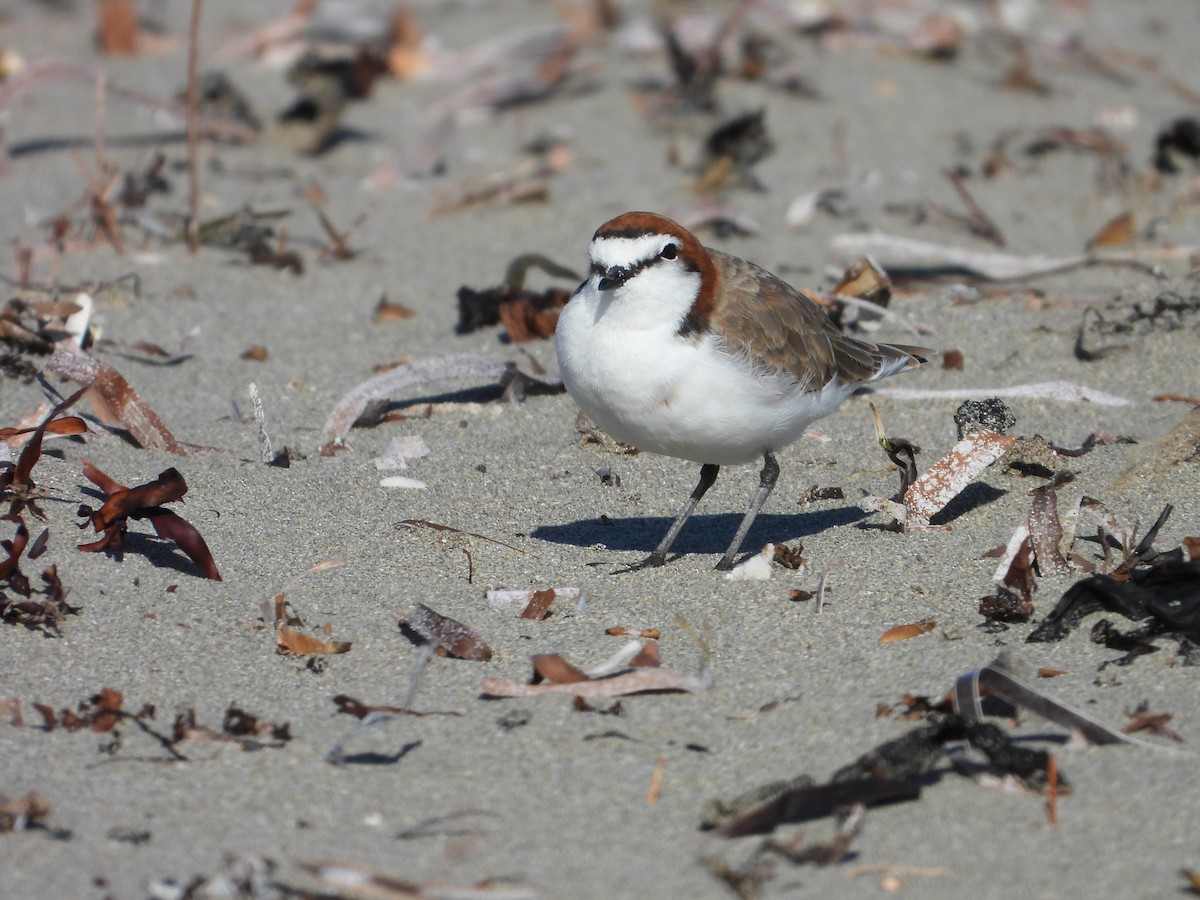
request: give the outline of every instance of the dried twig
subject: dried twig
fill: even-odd
[[[199,248],[199,194],[197,156],[198,144],[197,105],[197,82],[198,36],[203,0],[192,0],[191,16],[189,27],[189,40],[186,91],[187,157],[188,181],[188,209],[187,236],[190,253],[195,254]]]
[[[1050,381],[1031,384],[999,387],[958,388],[942,390],[891,388],[874,389],[871,393],[895,399],[916,400],[964,400],[982,396],[999,398],[1012,397],[1054,400],[1064,402],[1089,402],[1104,406],[1128,406],[1132,401],[1122,397],[1068,381]]]

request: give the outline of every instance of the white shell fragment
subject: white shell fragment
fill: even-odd
[[[414,478],[396,475],[383,478],[380,481],[380,485],[386,488],[409,489],[419,490],[427,487],[425,482]]]

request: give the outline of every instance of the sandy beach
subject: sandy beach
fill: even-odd
[[[115,368],[180,443],[214,449],[190,455],[140,445],[121,422],[97,437],[48,437],[32,477],[45,496],[21,513],[32,538],[50,529],[43,554],[19,562],[35,589],[52,564],[75,610],[53,625],[0,624],[0,793],[11,802],[34,794],[49,807],[31,827],[0,833],[0,894],[14,898],[215,896],[221,874],[257,868],[233,896],[736,897],[723,871],[745,873],[763,838],[726,839],[700,829],[705,804],[804,773],[822,782],[873,748],[923,725],[903,712],[906,694],[939,700],[959,676],[1009,651],[1031,667],[1061,672],[1036,687],[1117,729],[1143,704],[1181,737],[1139,733],[1151,746],[1086,746],[1034,715],[991,718],[1022,746],[1050,751],[1067,782],[1051,824],[1044,792],[989,789],[941,760],[921,782],[920,799],[867,809],[860,831],[830,865],[797,865],[777,853],[759,883],[739,882],[743,896],[1100,897],[1179,897],[1200,860],[1196,835],[1197,675],[1169,636],[1127,666],[1089,636],[1100,617],[1127,631],[1136,623],[1095,613],[1059,643],[1025,640],[1084,570],[1039,575],[1029,620],[985,629],[978,600],[996,590],[994,548],[1007,544],[1047,475],[1023,475],[1001,460],[985,469],[929,530],[903,534],[859,501],[896,493],[898,473],[875,441],[870,400],[890,435],[916,443],[922,472],[954,446],[958,404],[1008,393],[1013,435],[1091,451],[1055,462],[1076,476],[1057,491],[1063,511],[1091,496],[1144,535],[1167,503],[1174,507],[1153,546],[1164,553],[1200,531],[1198,327],[1200,170],[1185,150],[1170,150],[1178,172],[1155,167],[1156,146],[1175,121],[1200,114],[1199,7],[1184,0],[853,4],[803,20],[797,4],[675,3],[672,29],[686,45],[728,28],[711,111],[686,106],[662,43],[658,6],[615,2],[618,20],[604,27],[589,17],[602,3],[414,2],[420,32],[409,78],[386,73],[344,110],[324,152],[302,154],[274,120],[305,91],[284,76],[303,47],[348,57],[331,24],[387,29],[392,3],[322,3],[294,39],[235,54],[235,43],[290,7],[211,0],[202,9],[199,70],[224,72],[267,125],[255,143],[199,142],[199,219],[272,212],[267,251],[298,256],[304,271],[254,263],[246,247],[170,240],[189,212],[184,121],[112,89],[126,87],[170,102],[186,85],[189,4],[140,4],[162,31],[127,57],[100,53],[92,4],[7,3],[0,43],[30,65],[63,58],[109,83],[102,107],[93,81],[70,75],[0,99],[9,166],[0,181],[0,275],[59,288],[40,292],[10,282],[2,299],[93,296],[91,357]],[[652,550],[696,481],[698,466],[584,439],[569,395],[534,391],[511,403],[494,377],[429,382],[392,395],[382,418],[353,428],[330,456],[325,422],[343,397],[386,364],[469,354],[529,371],[556,369],[553,339],[514,343],[498,324],[459,334],[458,290],[498,288],[512,259],[534,252],[582,276],[595,227],[630,208],[690,221],[702,242],[761,264],[799,287],[829,290],[866,235],[882,235],[1025,262],[1103,254],[1109,262],[995,281],[961,269],[928,277],[929,264],[871,245],[895,282],[888,318],[856,334],[962,353],[961,369],[934,361],[849,401],[778,455],[781,479],[743,547],[748,556],[769,543],[802,549],[803,569],[772,566],[768,580],[731,580],[713,570],[758,482],[757,466],[726,467],[661,568],[614,575]],[[712,678],[709,688],[593,701],[581,712],[568,696],[483,697],[484,677],[528,683],[533,655],[554,653],[587,670],[628,643],[610,628],[658,631],[663,669]],[[145,519],[130,519],[122,558],[75,548],[100,537],[76,512],[105,498],[82,474],[86,459],[122,485],[143,485],[174,466],[187,482],[186,501],[167,504],[202,535],[223,580],[213,581]],[[487,662],[427,655],[400,621],[421,603],[474,629],[493,651]],[[33,376],[51,357],[0,337],[0,354],[13,354],[0,377],[0,427],[15,426],[46,400]],[[761,109],[771,152],[725,173],[703,148],[717,125]],[[344,654],[280,654],[271,607],[282,594],[310,638],[352,642]],[[583,602],[560,597],[540,622],[486,602],[486,588],[579,588]],[[310,867],[334,859],[410,883],[411,893],[375,894],[315,878]],[[358,723],[333,700],[411,710],[349,740],[336,766],[325,756]],[[123,696],[115,729],[67,728],[59,711],[82,713],[105,687]],[[117,198],[124,173],[144,173],[161,150],[163,184],[136,207]],[[290,467],[264,465],[247,385],[256,383],[273,449],[290,451]],[[779,843],[827,842],[836,827],[830,817],[776,829]],[[1024,387],[1062,381],[1111,396],[1112,403],[1038,396]],[[401,436],[425,443],[401,471],[375,464]],[[1104,557],[1088,519],[1075,550],[1094,566]],[[533,270],[527,287],[573,289],[579,281]],[[933,621],[927,634],[880,644],[891,627]],[[105,414],[85,398],[70,410],[104,431]],[[765,41],[761,68],[748,66],[745,37]],[[234,735],[231,707],[264,726]],[[841,488],[841,498],[807,500],[810,487]],[[424,487],[383,487],[387,476],[414,478]],[[957,33],[936,57],[924,40]],[[103,211],[112,212],[119,243],[105,237]],[[339,254],[318,207],[351,253]],[[64,397],[80,386],[48,375]],[[408,312],[379,316],[381,299]]]

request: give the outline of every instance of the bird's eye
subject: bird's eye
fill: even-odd
[[[678,254],[678,247],[673,243],[669,243],[664,247],[660,253],[660,257],[664,259],[675,259]]]

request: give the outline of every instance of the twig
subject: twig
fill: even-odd
[[[528,551],[495,538],[427,520],[407,519],[396,523],[394,527],[398,529],[403,527],[412,529],[425,528],[435,531],[462,535],[481,539],[524,554],[528,553]]]
[[[190,253],[195,254],[199,248],[199,192],[197,166],[198,128],[197,123],[197,67],[199,26],[203,4],[202,0],[192,0],[191,18],[189,28],[189,50],[187,68],[186,104],[188,187],[188,213],[187,234]]]
[[[1048,819],[1050,826],[1059,824],[1058,815],[1058,778],[1056,757],[1052,754],[1047,757],[1046,769],[1047,787],[1047,805]]]
[[[248,391],[252,406],[253,415],[258,428],[258,443],[261,461],[270,466],[275,458],[273,447],[265,426],[265,413],[256,382],[249,382]]]
[[[103,65],[97,68],[95,84],[95,101],[96,107],[94,145],[94,151],[98,167],[103,171],[108,168],[105,159],[106,90],[106,71]]]
[[[655,768],[653,771],[645,802],[646,807],[655,805],[658,800],[661,793],[663,779],[667,762],[666,756],[660,755],[657,760]]]
[[[814,612],[818,613],[822,612],[825,597],[827,581],[829,571],[827,568],[821,570],[817,590],[814,596],[815,601],[814,606]]]
[[[1006,253],[976,251],[965,248],[874,232],[865,234],[847,233],[835,235],[829,244],[833,255],[841,260],[870,256],[889,272],[894,282],[899,275],[927,277],[945,273],[966,274],[978,279],[1001,282],[1022,281],[1099,265],[1125,266],[1153,273],[1152,261],[1185,260],[1198,249],[1195,245],[1154,247],[1125,252],[1110,252],[1061,257],[1038,255],[1024,256]]]
[[[1072,382],[1062,381],[1052,381],[1013,386],[941,389],[928,389],[882,388],[870,391],[875,395],[908,400],[962,400],[982,396],[1002,398],[1011,397],[1045,399],[1063,402],[1088,402],[1106,406],[1127,406],[1132,402],[1128,399]]]
[[[1007,247],[1006,239],[996,224],[982,209],[967,188],[961,175],[947,168],[943,173],[950,182],[969,211],[969,216],[964,220],[971,231],[1001,247]]]

